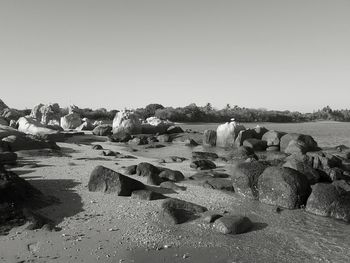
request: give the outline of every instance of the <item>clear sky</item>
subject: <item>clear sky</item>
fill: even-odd
[[[350,108],[350,0],[251,0],[231,1],[209,0],[116,0],[112,1],[96,0],[55,0],[30,1],[0,0],[0,98],[11,107],[19,108],[30,107],[38,103],[58,102],[62,107],[73,103],[81,107],[116,109],[127,107],[139,107],[156,102],[169,106],[184,106],[193,102],[202,105],[210,101],[215,107],[222,107],[228,103],[245,107],[310,111],[328,105],[334,108]]]

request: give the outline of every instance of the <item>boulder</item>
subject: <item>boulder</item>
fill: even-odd
[[[92,146],[92,149],[97,150],[103,150],[103,147],[101,146],[102,145],[96,144]]]
[[[178,126],[171,126],[168,128],[167,129],[166,133],[169,134],[173,134],[182,133],[184,132],[182,128]]]
[[[236,139],[235,140],[235,144],[237,147],[242,146],[244,141],[248,139],[256,138],[257,136],[256,131],[253,129],[248,129],[244,130],[241,130],[238,135]]]
[[[257,199],[259,195],[258,192],[258,181],[260,176],[268,166],[257,161],[253,162],[242,162],[236,165],[231,166],[230,170],[233,186],[236,192],[242,195],[250,198]]]
[[[153,173],[152,173],[147,176],[147,184],[152,185],[156,185],[156,186],[160,185],[163,181],[163,180],[160,176],[159,178],[159,174]]]
[[[291,141],[296,141],[296,143],[292,142],[291,147],[302,147],[301,151],[302,150],[306,152],[313,151],[315,151],[319,149],[316,141],[309,135],[300,134],[296,133],[288,133],[281,137],[280,142],[280,151],[285,152]]]
[[[311,188],[306,176],[295,170],[289,168],[281,167],[267,167],[264,171],[260,176],[258,182],[259,200],[264,203],[272,205],[279,206],[290,209],[298,208],[305,205],[308,198],[311,192]]]
[[[268,129],[264,127],[262,127],[258,125],[254,128],[255,134],[255,138],[258,139],[262,139],[263,135],[268,132]]]
[[[214,146],[216,145],[217,135],[215,130],[205,130],[203,136],[203,145],[206,146]]]
[[[18,131],[28,134],[40,137],[42,137],[63,138],[63,134],[62,136],[59,131],[52,129],[51,129],[30,117],[21,117],[17,122],[18,127]]]
[[[252,138],[244,140],[243,145],[249,148],[251,148],[255,151],[265,151],[267,147],[266,141],[261,140],[259,139]]]
[[[96,126],[93,130],[92,132],[94,135],[101,136],[107,136],[112,134],[112,128],[111,126],[107,124],[103,124],[103,125]]]
[[[263,140],[267,142],[267,146],[280,146],[280,141],[281,137],[285,135],[287,133],[271,130],[263,134],[262,139]]]
[[[159,168],[149,163],[146,162],[142,162],[138,164],[136,170],[136,175],[144,177],[147,177],[153,174],[159,175],[160,171]]]
[[[58,150],[59,146],[54,142],[41,139],[35,136],[28,135],[22,134],[24,133],[16,135],[11,135],[4,138],[0,141],[0,149],[4,147],[4,145],[6,149],[10,151],[30,150],[39,149],[46,149],[44,148]]]
[[[2,117],[3,117],[8,120],[11,121],[11,120],[16,121],[21,117],[22,117],[25,115],[23,114],[17,110],[15,109],[14,109],[7,108],[2,111]]]
[[[150,117],[146,119],[145,123],[142,124],[142,133],[145,134],[153,134],[160,133],[158,134],[166,133],[169,127],[170,127],[174,124],[170,122],[162,120],[156,117]]]
[[[82,121],[79,115],[75,113],[71,113],[67,115],[66,115],[61,118],[61,127],[65,130],[75,129],[81,125],[82,123]]]
[[[0,99],[0,112],[9,107]]]
[[[231,177],[228,174],[224,173],[222,173],[210,170],[211,171],[201,171],[194,174],[189,177],[190,180],[205,180],[213,178],[226,178]]]
[[[253,228],[253,224],[249,218],[241,215],[224,215],[216,220],[213,225],[213,228],[217,231],[224,234],[239,234],[247,232]]]
[[[177,170],[165,170],[161,172],[160,171],[159,177],[166,181],[170,181],[177,182],[184,180],[185,177],[184,177],[183,173]]]
[[[244,146],[241,146],[231,151],[228,157],[229,160],[245,160],[248,158],[253,158],[258,159],[254,152],[254,151],[252,148]]]
[[[12,120],[11,119],[9,125],[11,128],[18,129],[17,122],[18,121]]]
[[[89,120],[85,118],[82,120],[83,122],[80,126],[76,128],[76,130],[81,131],[91,131],[96,127],[94,127],[92,122]]]
[[[237,122],[231,121],[233,122],[223,124],[218,126],[217,131],[217,138],[216,145],[219,147],[232,147],[238,135],[241,130],[245,130],[245,126],[235,123]]]
[[[286,158],[286,162],[283,165],[283,167],[287,167],[295,170],[298,171],[306,176],[308,180],[311,185],[316,183],[320,181],[321,177],[320,171],[313,168],[310,159],[307,155],[299,154],[295,154]]]
[[[166,223],[176,224],[180,224],[196,218],[199,217],[198,214],[202,213],[208,210],[204,207],[193,203],[184,201],[179,199],[171,198],[169,198],[163,202],[161,207],[162,209],[161,216]]]
[[[346,191],[345,189],[334,184],[319,183],[312,186],[312,192],[307,202],[306,211],[318,215],[331,217],[345,221],[350,223],[350,191]]]
[[[200,170],[204,170],[215,169],[216,167],[215,163],[211,162],[213,161],[207,160],[196,160],[198,161],[193,161],[190,165],[191,168]]]
[[[145,188],[144,184],[139,181],[126,176],[116,172],[108,168],[99,165],[95,167],[91,173],[89,181],[88,186],[89,191],[94,192],[115,193],[120,196],[130,196],[134,190],[142,190]]]
[[[109,136],[109,140],[113,142],[117,142],[124,143],[128,142],[132,138],[130,134],[124,131],[119,131],[113,134],[114,135]]]
[[[60,124],[61,111],[59,105],[56,103],[53,104],[46,104],[48,105],[40,104],[36,105],[32,110],[30,116],[32,118],[44,125],[46,125],[51,121],[55,121]]]
[[[150,201],[153,200],[164,199],[167,197],[159,193],[149,190],[136,190],[132,192],[131,198],[137,199]]]
[[[214,222],[218,219],[222,217],[222,215],[218,213],[211,211],[207,211],[203,213],[202,212],[201,217],[202,221],[209,224]]]
[[[172,141],[172,137],[167,134],[162,134],[164,135],[160,135],[156,137],[159,142],[162,143],[167,143]]]
[[[113,125],[112,126],[114,135],[115,133],[124,132],[130,134],[140,134],[142,131],[141,122],[134,112],[126,110],[124,110],[117,113],[113,121]]]
[[[125,168],[123,173],[127,175],[132,175],[136,174],[137,166],[138,165],[131,165],[129,166],[128,166]]]
[[[219,158],[219,156],[215,153],[211,152],[207,152],[193,151],[192,154],[192,159],[195,160],[203,160],[201,159],[211,160],[213,161]]]

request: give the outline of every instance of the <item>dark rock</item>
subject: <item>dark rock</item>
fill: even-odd
[[[114,135],[109,136],[109,140],[112,142],[116,142],[125,143],[132,139],[130,134],[124,131],[119,131],[113,134]]]
[[[187,158],[176,156],[171,156],[167,157],[164,159],[163,160],[164,163],[180,163],[188,159],[185,159]]]
[[[350,171],[350,160],[343,160],[342,163],[341,167],[345,170],[348,171]]]
[[[93,144],[92,149],[97,150],[103,150],[103,147],[101,145],[97,144],[95,145],[94,146]]]
[[[214,146],[216,145],[216,141],[217,137],[216,132],[215,130],[205,130],[203,136],[203,145],[206,146]]]
[[[279,167],[268,167],[260,176],[258,181],[259,199],[262,202],[267,204],[281,206],[289,209],[293,209],[298,208],[306,204],[307,199],[311,192],[311,188],[306,176],[295,170],[289,168]]]
[[[350,192],[346,191],[342,188],[332,184],[318,183],[312,187],[312,192],[307,202],[306,211],[317,215],[334,217],[334,218],[343,220],[350,223]]]
[[[178,199],[173,198],[169,198],[162,203],[162,211],[161,215],[164,220],[169,223],[174,224],[180,224],[196,218],[198,217],[198,214],[202,213],[208,210],[204,207],[190,202],[188,202]]]
[[[186,187],[182,186],[180,186],[174,183],[175,182],[168,181],[164,181],[166,182],[162,182],[159,186],[163,188],[170,189],[177,191],[179,190],[184,191],[186,190]]]
[[[236,165],[231,168],[231,175],[232,181],[235,191],[244,196],[256,199],[258,198],[258,182],[259,176],[263,173],[267,166],[257,161],[247,162],[240,163]]]
[[[294,133],[289,133],[281,137],[280,142],[280,151],[285,152],[291,141],[297,141],[295,142],[297,143],[293,142],[290,147],[296,148],[300,147],[303,151],[307,152],[311,151],[315,151],[319,149],[317,145],[317,143],[310,135],[306,135]]]
[[[151,174],[147,176],[147,184],[152,185],[156,185],[156,186],[161,184],[163,181],[163,179],[158,176],[160,175],[153,173],[151,173]]]
[[[213,227],[217,231],[224,234],[239,234],[247,232],[251,229],[253,228],[253,224],[248,217],[243,216],[239,215],[224,215],[224,216],[218,219],[214,222]]]
[[[211,211],[207,211],[201,214],[203,215],[201,217],[204,222],[210,224],[208,223],[212,223],[218,219],[222,217],[222,215],[218,213]]]
[[[220,157],[215,153],[209,152],[203,152],[195,151],[193,152],[192,153],[192,159],[195,160],[211,160],[213,161]]]
[[[238,135],[236,139],[235,140],[235,144],[237,147],[242,146],[244,141],[248,139],[255,138],[256,138],[257,135],[254,129],[248,129],[244,130],[241,130]]]
[[[166,171],[162,171],[159,175],[159,177],[163,179],[163,180],[176,182],[184,180],[185,177],[184,176],[182,172],[175,170],[164,170]]]
[[[253,149],[245,146],[241,146],[236,149],[233,150],[229,155],[229,160],[244,160],[248,158],[252,157],[256,159],[258,159],[258,158],[255,154]]]
[[[144,184],[136,180],[116,172],[110,169],[103,166],[96,166],[92,172],[90,176],[90,181],[89,179],[88,187],[89,191],[94,192],[115,193],[120,196],[130,196],[133,191],[137,190],[141,190],[145,188]]]
[[[263,135],[268,132],[268,129],[264,127],[262,127],[258,126],[254,128],[255,134],[255,138],[258,139],[262,139]]]
[[[17,158],[17,154],[12,152],[0,152],[0,165],[11,164],[9,165],[16,164]]]
[[[264,161],[263,162],[272,166],[281,166],[284,164],[285,160],[289,155],[285,153],[281,152],[271,152],[264,151],[266,152],[261,152],[257,153],[257,155],[260,161]]]
[[[267,132],[262,136],[262,140],[266,141],[268,146],[275,146],[279,147],[280,145],[280,141],[281,137],[285,135],[286,133],[276,131],[272,130],[271,130]]]
[[[196,160],[198,161],[193,161],[190,165],[191,168],[195,169],[204,170],[215,169],[216,167],[215,163],[211,162],[213,161],[207,160]]]
[[[165,145],[159,144],[152,144],[147,146],[146,145],[145,149],[157,149],[167,147]]]
[[[244,140],[243,145],[244,146],[251,148],[255,151],[265,151],[267,147],[266,141],[260,140],[259,139],[251,138],[252,139],[248,139]]]
[[[286,158],[286,161],[283,167],[287,167],[298,171],[306,176],[308,180],[311,185],[316,183],[320,181],[321,177],[320,171],[317,170],[313,168],[311,163],[310,160],[307,155],[297,154],[290,156]]]
[[[92,132],[94,135],[101,136],[107,136],[112,134],[112,128],[111,126],[106,124],[101,124],[103,125],[100,125],[94,128]]]
[[[144,145],[148,144],[147,138],[144,138],[136,137],[128,141],[128,144],[135,145]]]
[[[227,191],[234,192],[234,188],[230,179],[222,178],[212,178],[210,179],[205,180],[202,185],[204,188],[216,189],[217,190],[222,190]]]
[[[105,150],[107,151],[102,151],[102,155],[105,156],[116,156],[116,154],[119,154],[115,152],[110,150]]]
[[[333,182],[332,185],[337,186],[335,187],[340,188],[347,192],[350,192],[350,182],[345,180],[337,180]]]
[[[29,135],[9,135],[11,136],[4,137],[0,143],[0,148],[6,147],[5,148],[5,149],[9,149],[11,151],[30,150],[39,149],[60,149],[58,145],[55,142],[42,139],[39,138],[35,136]]]
[[[295,140],[291,140],[286,148],[285,148],[284,152],[288,154],[304,154],[308,151],[306,145],[305,146],[304,142]]]
[[[148,200],[148,201],[161,199],[165,199],[166,197],[163,195],[159,193],[151,191],[152,190],[137,190],[132,192],[131,197],[135,199]]]
[[[136,169],[136,173],[138,176],[147,177],[153,174],[159,175],[160,171],[157,167],[149,163],[145,162],[142,162],[138,164]]]
[[[182,128],[178,126],[171,126],[167,129],[167,133],[169,134],[182,133],[184,132]]]
[[[31,210],[25,208],[24,210],[23,208],[23,214],[26,219],[29,223],[29,225],[25,228],[29,230],[41,229],[46,225],[48,230],[52,230],[54,227],[54,222],[48,218],[38,213]]]

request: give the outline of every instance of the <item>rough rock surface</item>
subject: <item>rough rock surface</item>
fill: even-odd
[[[79,127],[82,123],[82,121],[79,115],[75,113],[71,113],[67,115],[66,115],[61,118],[61,126],[64,130],[75,129]]]
[[[219,232],[225,234],[239,234],[247,232],[251,229],[253,228],[253,224],[248,217],[247,217],[240,215],[226,215],[222,217],[221,217],[214,222],[213,227],[215,229]]]
[[[245,127],[233,121],[233,122],[228,123],[228,122],[217,127],[217,138],[216,145],[219,147],[232,147],[234,144],[236,138],[241,130],[245,130]]]
[[[113,132],[113,133],[124,132],[128,133],[129,134],[140,134],[142,130],[141,123],[141,122],[134,112],[126,110],[124,110],[117,113],[113,121],[113,126],[112,124]]]
[[[216,131],[214,130],[205,130],[203,136],[203,145],[206,146],[214,146],[216,145],[217,135]]]

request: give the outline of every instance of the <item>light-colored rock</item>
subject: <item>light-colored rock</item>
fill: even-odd
[[[22,132],[26,134],[29,134],[37,136],[42,136],[50,134],[57,134],[60,132],[59,131],[52,129],[51,129],[32,118],[30,117],[21,117],[17,122],[18,127],[18,131]]]
[[[54,121],[59,123],[61,114],[59,105],[56,103],[52,104],[43,105],[45,104],[39,104],[34,107],[31,112],[30,117],[34,119],[42,124],[46,125],[50,122]]]
[[[137,134],[141,133],[142,129],[141,122],[134,112],[128,110],[124,110],[117,113],[113,121],[113,126],[112,124],[113,129],[113,133],[124,132],[131,134]]]
[[[244,126],[239,124],[234,121],[230,122],[228,122],[219,126],[217,129],[217,136],[216,145],[219,147],[230,147],[234,145],[235,140],[237,137],[240,131],[245,130]]]
[[[61,118],[61,127],[66,130],[72,129],[76,129],[78,127],[82,124],[82,121],[79,115],[75,113],[71,113],[67,115],[66,115]]]

